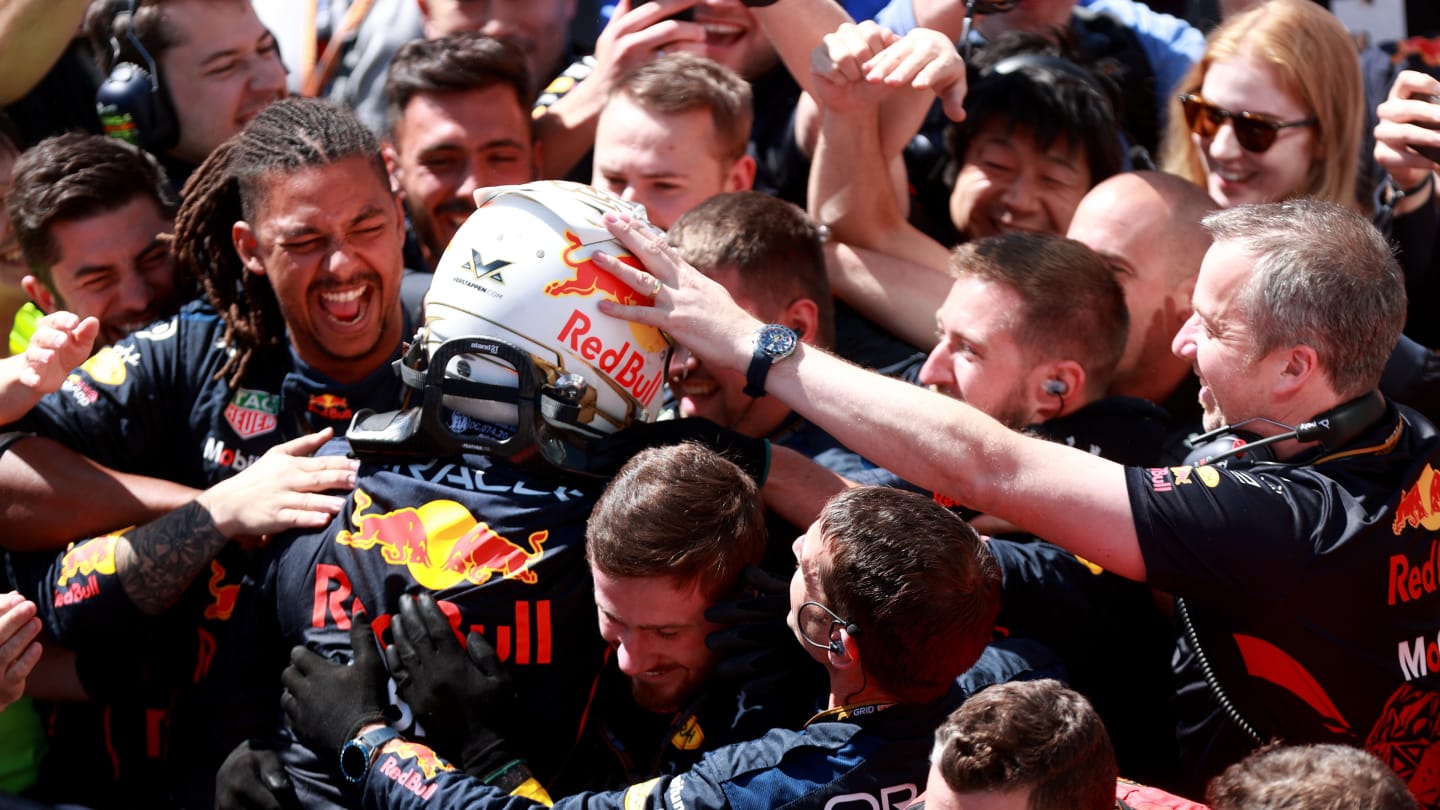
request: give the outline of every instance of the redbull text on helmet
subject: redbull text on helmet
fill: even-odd
[[[665,368],[659,367],[653,376],[647,378],[642,374],[648,358],[627,341],[617,348],[607,347],[599,336],[590,334],[592,323],[590,318],[579,310],[574,310],[557,335],[557,339],[585,360],[592,362],[639,401],[643,407],[649,407],[659,390],[664,378]]]

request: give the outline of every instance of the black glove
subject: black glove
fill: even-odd
[[[597,441],[590,451],[597,472],[607,471],[611,474],[632,457],[645,449],[693,441],[703,444],[736,464],[760,486],[764,485],[769,469],[770,449],[768,440],[753,438],[723,427],[705,418],[691,417],[648,423],[636,421],[623,430]]]
[[[741,576],[742,588],[736,598],[713,606],[705,612],[706,620],[726,626],[706,636],[706,646],[722,655],[715,669],[716,676],[744,682],[748,691],[757,692],[772,688],[781,680],[814,666],[813,660],[800,645],[787,621],[790,608],[789,582],[755,566],[747,566]]]
[[[516,758],[505,752],[505,739],[518,700],[510,678],[490,643],[478,632],[470,632],[462,649],[444,613],[428,592],[417,596],[403,595],[391,626],[393,644],[385,651],[400,696],[408,703],[438,753],[460,764],[467,773],[483,778]]]
[[[245,741],[233,750],[216,773],[216,810],[299,810],[300,806],[294,787],[276,751],[252,745],[252,741]]]
[[[385,710],[388,706],[387,673],[367,615],[358,613],[352,617],[351,640],[354,658],[350,665],[333,662],[302,646],[296,646],[291,652],[291,663],[282,674],[282,706],[298,739],[325,761],[338,766],[338,752],[366,724],[387,722]]]

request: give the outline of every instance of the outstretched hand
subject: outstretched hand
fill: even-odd
[[[479,633],[471,631],[463,648],[447,618],[431,595],[423,592],[417,596],[401,595],[399,610],[391,625],[393,643],[385,652],[400,695],[412,709],[434,747],[442,756],[462,763],[466,772],[473,774],[504,763],[493,753],[502,745],[512,723],[516,699],[510,675],[502,665],[492,645]]]
[[[59,311],[41,317],[24,354],[26,368],[19,376],[21,383],[43,394],[57,390],[70,372],[89,357],[99,330],[99,321],[93,317],[82,318],[74,313]]]
[[[654,296],[654,305],[623,305],[607,300],[599,301],[599,308],[605,314],[659,328],[700,357],[710,366],[744,371],[752,351],[754,336],[761,323],[736,304],[726,289],[691,266],[666,242],[664,234],[644,222],[622,214],[606,213],[603,219],[611,234],[642,263],[644,269],[635,269],[602,251],[594,254],[595,261],[619,280],[637,290],[652,291],[657,280],[662,284]]]
[[[358,612],[352,619],[351,640],[354,658],[349,665],[330,661],[303,646],[296,646],[291,652],[291,663],[282,674],[282,707],[297,738],[325,761],[336,763],[340,749],[366,724],[386,722],[389,677],[368,617]]]
[[[315,458],[311,455],[333,436],[333,430],[327,429],[277,445],[240,473],[213,486],[197,497],[197,501],[208,511],[220,532],[227,537],[276,533],[295,528],[318,528],[326,525],[345,504],[345,497],[325,493],[336,490],[351,490],[355,486],[358,461],[340,455]]]

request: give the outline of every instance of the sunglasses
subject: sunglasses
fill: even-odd
[[[1179,96],[1186,122],[1191,132],[1203,138],[1213,138],[1226,119],[1231,120],[1236,139],[1243,149],[1253,153],[1263,153],[1273,145],[1281,129],[1315,126],[1318,120],[1313,117],[1295,121],[1285,122],[1264,114],[1241,111],[1230,111],[1205,102],[1200,96],[1193,94],[1183,94]]]

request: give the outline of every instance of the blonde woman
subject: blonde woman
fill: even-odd
[[[1204,55],[1177,87],[1162,148],[1162,168],[1202,185],[1221,208],[1307,196],[1368,211],[1369,191],[1357,196],[1356,174],[1365,115],[1365,103],[1357,51],[1345,28],[1332,14],[1310,0],[1271,0],[1229,19],[1212,33]]]

